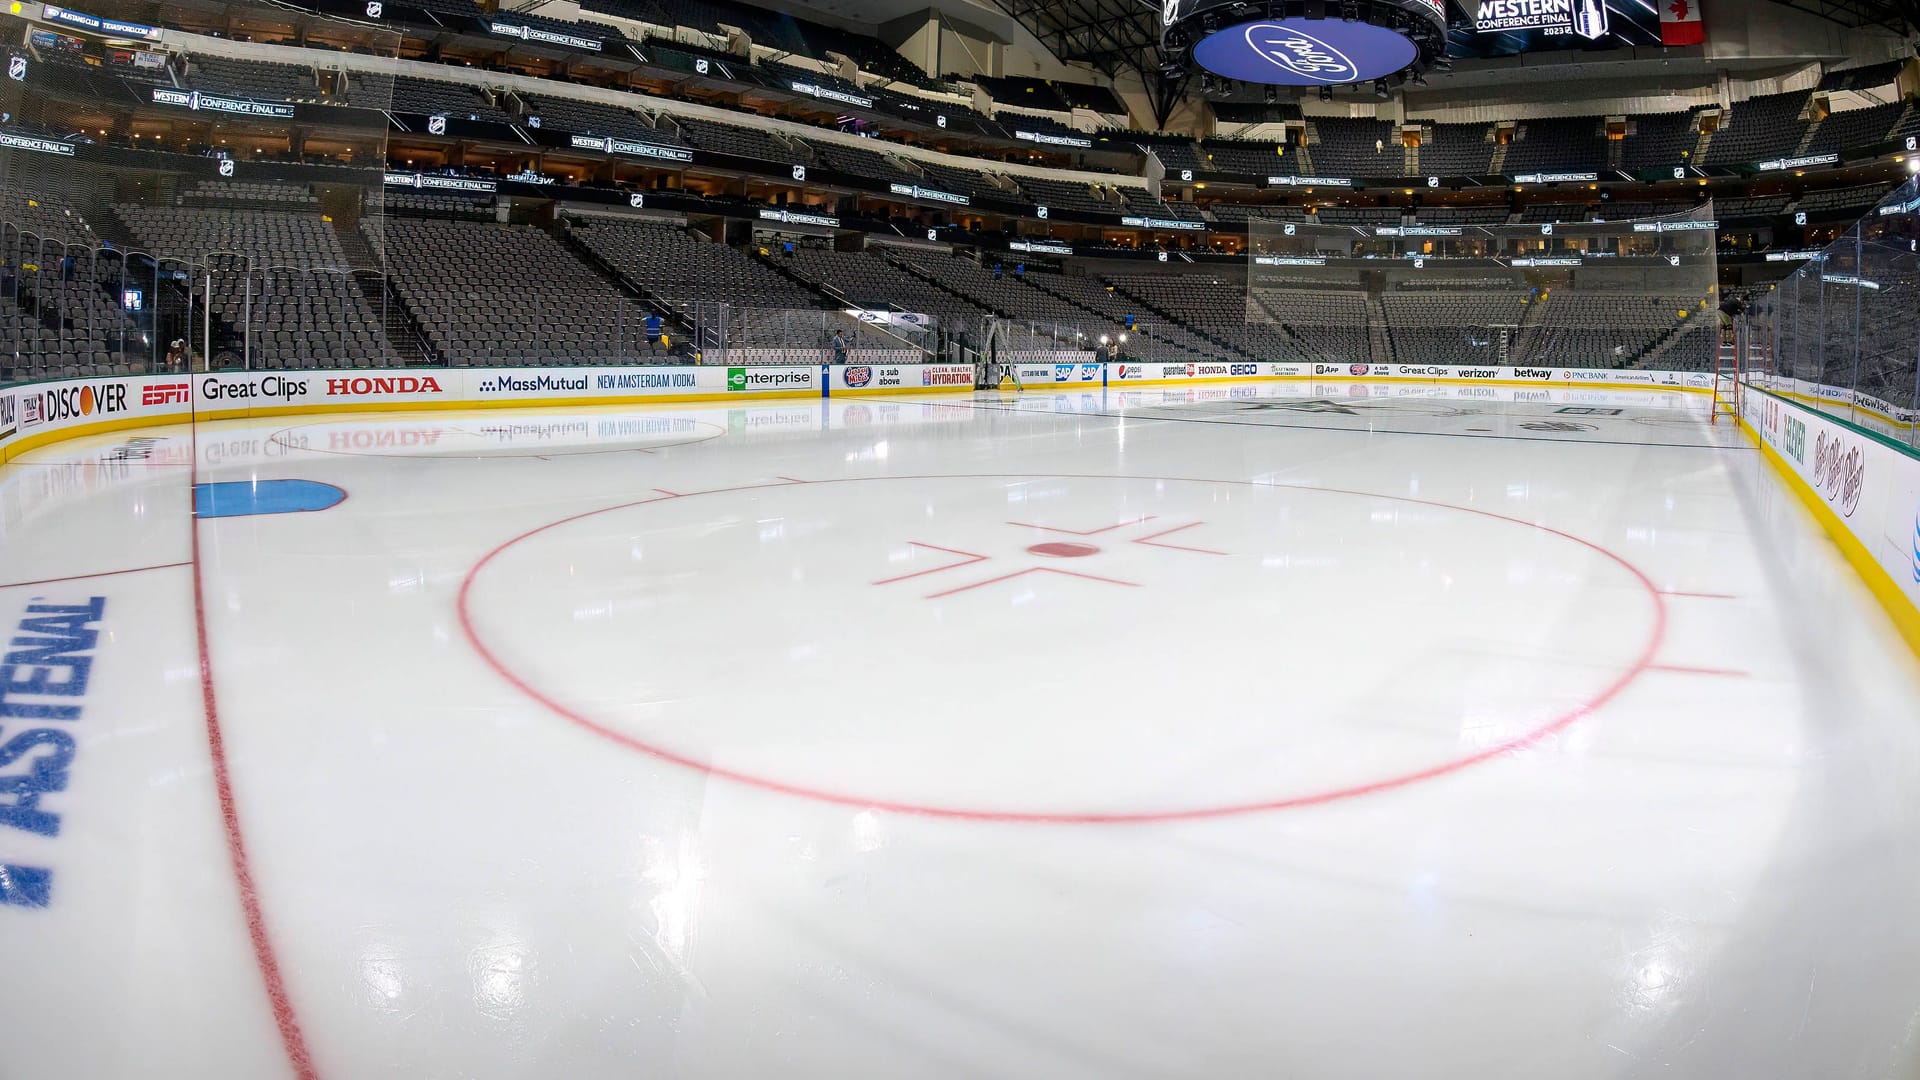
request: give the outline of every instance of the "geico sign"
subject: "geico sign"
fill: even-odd
[[[49,422],[120,413],[127,409],[125,385],[116,383],[99,383],[55,388],[40,392],[42,421]]]
[[[327,396],[373,396],[393,394],[440,394],[444,390],[433,376],[380,376],[373,377],[330,378],[326,380]]]
[[[270,375],[258,379],[246,378],[239,379],[211,377],[201,382],[201,396],[208,401],[223,401],[265,399],[289,400],[305,394],[308,388],[306,380]]]

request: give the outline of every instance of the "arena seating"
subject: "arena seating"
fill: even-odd
[[[1440,280],[1431,282],[1411,281],[1381,297],[1394,356],[1401,362],[1467,365],[1484,365],[1504,363],[1502,345],[1515,346],[1525,309],[1525,291],[1509,278],[1478,282]]]
[[[1734,104],[1722,127],[1713,135],[1701,165],[1725,165],[1748,164],[1791,155],[1804,137],[1807,125],[1803,118],[1810,96],[1809,92],[1802,91],[1753,98]]]
[[[1102,196],[1096,196],[1091,188],[1081,184],[1019,176],[1016,181],[1029,198],[1038,205],[1091,213],[1116,213],[1119,207]]]
[[[313,102],[323,101],[314,68],[270,62],[237,59],[196,54],[189,58],[182,82],[190,89],[251,100]]]
[[[1679,323],[1673,296],[1626,293],[1560,288],[1534,299],[1528,306],[1514,361],[1543,366],[1584,366],[1619,367],[1635,363]]]
[[[1395,133],[1395,125],[1389,121],[1354,118],[1316,117],[1309,121],[1310,128],[1318,134],[1319,141],[1308,143],[1315,175],[1355,177],[1400,175],[1404,170],[1404,151]]]
[[[169,207],[119,202],[113,211],[133,232],[144,250],[212,267],[212,314],[223,326],[236,362],[244,342],[254,363],[269,367],[350,367],[383,362],[388,354],[380,323],[351,272],[354,268],[336,232],[315,211],[285,212],[233,207],[189,206]]]
[[[1208,167],[1214,171],[1255,176],[1271,174],[1291,174],[1296,170],[1286,167],[1296,155],[1282,153],[1283,145],[1277,142],[1251,142],[1222,139],[1207,139],[1201,143],[1201,150],[1208,160]]]
[[[1098,280],[1080,275],[1031,273],[1024,280],[1029,287],[1047,292],[1094,315],[1095,324],[1124,328],[1127,315],[1134,316],[1135,331],[1131,332],[1126,355],[1137,358],[1165,359],[1171,361],[1192,361],[1220,357],[1221,349],[1176,320],[1152,316],[1146,309]]]
[[[1809,213],[1831,213],[1843,211],[1863,213],[1878,204],[1892,189],[1894,185],[1882,183],[1810,193],[1799,201],[1799,208]]]
[[[858,307],[879,310],[893,309],[933,316],[943,331],[956,332],[963,330],[978,338],[993,314],[983,307],[902,270],[875,251],[844,252],[809,246],[799,248],[792,256],[776,256],[812,284],[837,291]]]
[[[1505,206],[1487,206],[1482,207],[1420,207],[1414,213],[1416,222],[1423,225],[1440,226],[1504,225],[1511,215]]]
[[[1284,361],[1313,359],[1310,345],[1288,331],[1284,316],[1253,304],[1245,284],[1236,280],[1191,274],[1127,274],[1108,278],[1118,291],[1193,328],[1225,350],[1225,358]],[[1361,330],[1363,356],[1365,338]]]
[[[1420,170],[1425,174],[1469,176],[1489,173],[1496,145],[1492,138],[1492,127],[1486,124],[1452,124],[1428,122],[1425,129],[1429,136],[1423,140],[1419,153]]]
[[[1607,165],[1607,149],[1602,116],[1527,119],[1519,122],[1516,136],[1507,149],[1504,168],[1509,173],[1545,170],[1596,170]]]
[[[0,230],[0,256],[6,268],[0,274],[0,381],[136,372],[148,368],[151,349],[139,339],[139,329],[116,301],[123,274],[119,256],[101,251],[102,239],[70,205],[55,196],[8,191],[0,194],[0,208],[13,228]]]
[[[1872,147],[1888,139],[1892,129],[1905,113],[1907,106],[1905,102],[1897,101],[1867,108],[1832,114],[1820,123],[1807,147],[1808,154],[1839,153],[1849,150]]]
[[[699,317],[692,313],[695,303],[723,304],[733,309],[724,316],[730,325],[742,328],[746,336],[739,344],[777,345],[783,329],[803,321],[784,313],[817,312],[819,326],[852,328],[851,321],[838,312],[828,320],[816,295],[748,254],[728,246],[700,239],[677,222],[639,219],[616,220],[602,216],[579,216],[568,219],[569,234],[616,271],[626,276],[690,322]],[[722,316],[708,311],[707,321]],[[824,341],[808,341],[815,348]]]
[[[386,245],[393,286],[432,345],[452,364],[483,366],[531,364],[605,364],[647,359],[643,328],[647,310],[639,302],[624,295],[566,250],[553,236],[537,228],[462,221],[434,221],[394,218],[385,223]]]
[[[1693,111],[1637,115],[1630,118],[1630,133],[1623,141],[1621,165],[1630,170],[1670,167],[1687,163],[1699,139]]]

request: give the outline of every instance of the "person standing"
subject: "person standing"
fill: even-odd
[[[645,320],[645,332],[650,349],[657,351],[660,347],[663,334],[663,321],[658,313],[650,311]]]
[[[847,363],[847,345],[843,331],[836,329],[831,346],[833,363],[843,365]]]

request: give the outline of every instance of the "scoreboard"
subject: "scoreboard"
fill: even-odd
[[[1456,7],[1466,14],[1470,26],[1456,19],[1449,34],[1449,54],[1456,58],[1479,58],[1515,55],[1519,53],[1563,49],[1601,50],[1640,46],[1660,46],[1662,39],[1659,10],[1653,0],[1455,0]]]

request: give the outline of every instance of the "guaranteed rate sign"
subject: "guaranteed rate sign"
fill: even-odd
[[[1393,30],[1365,23],[1331,19],[1314,20],[1291,18],[1244,23],[1218,31],[1201,40],[1193,49],[1194,60],[1211,73],[1238,81],[1260,84],[1300,86],[1339,85],[1371,81],[1407,68],[1419,55],[1413,40]]]

